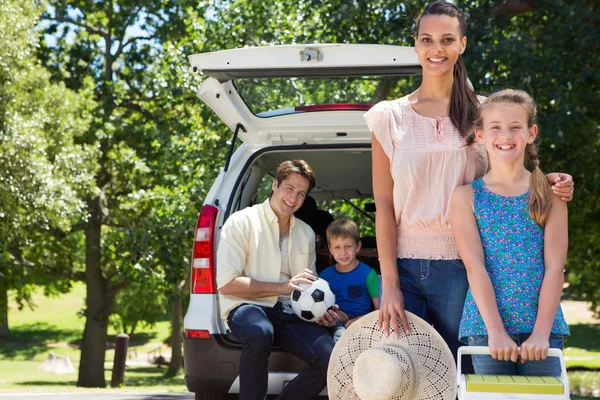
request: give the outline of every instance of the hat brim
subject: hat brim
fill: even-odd
[[[351,325],[338,341],[333,350],[328,367],[327,382],[329,398],[342,400],[353,399],[358,399],[353,384],[353,369],[357,358],[363,351],[380,346],[392,346],[401,347],[411,358],[414,371],[414,393],[410,396],[410,400],[454,400],[456,396],[457,386],[455,361],[451,352],[444,340],[432,326],[408,311],[406,312],[410,332],[409,336],[401,329],[397,338],[392,330],[389,337],[382,331],[377,328],[379,310],[366,315]],[[397,400],[409,398],[400,394],[391,398]]]

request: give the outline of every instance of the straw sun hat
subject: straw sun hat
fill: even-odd
[[[330,399],[348,400],[350,399],[375,400],[454,400],[456,396],[456,367],[452,353],[440,335],[427,323],[410,312],[406,312],[411,334],[407,335],[401,330],[397,339],[391,331],[389,338],[377,326],[379,311],[374,311],[360,319],[349,327],[336,344],[330,358],[327,377],[327,386]]]

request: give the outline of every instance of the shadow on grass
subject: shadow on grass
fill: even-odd
[[[18,358],[28,360],[35,358],[39,353],[46,353],[51,349],[47,345],[51,343],[76,341],[81,334],[79,330],[69,330],[56,328],[55,326],[42,322],[18,326],[11,329],[10,334],[7,338],[0,340],[0,357],[4,359],[11,359]]]
[[[80,347],[83,332],[79,330],[60,329],[53,325],[43,322],[37,322],[16,327],[11,329],[9,337],[0,340],[0,359],[16,359],[30,360],[43,353],[47,353],[52,350],[47,344],[56,343],[64,343],[74,347]],[[130,342],[130,346],[139,346],[156,340],[154,333],[149,333],[143,332],[134,334]],[[113,349],[116,337],[112,335],[108,337],[107,349]]]
[[[565,338],[565,347],[574,347],[584,349],[588,351],[600,352],[600,324],[575,324],[569,326],[571,333],[571,335]]]
[[[167,368],[147,367],[136,367],[134,368],[127,368],[125,372],[125,387],[141,387],[164,386],[173,386],[184,385],[184,381],[182,377],[176,377],[170,378],[165,376]],[[18,385],[43,386],[67,386],[76,387],[76,380],[53,381],[33,380],[29,381],[25,380],[17,383]],[[110,387],[110,381],[112,372],[112,368],[105,368],[105,372],[107,388]]]

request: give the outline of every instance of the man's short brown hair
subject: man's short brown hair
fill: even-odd
[[[326,232],[328,245],[332,239],[337,238],[348,238],[353,239],[357,244],[360,240],[359,231],[356,223],[346,218],[341,218],[333,221],[327,228]]]
[[[282,162],[278,167],[276,175],[274,179],[278,187],[280,186],[282,182],[286,179],[292,174],[297,174],[305,178],[309,181],[309,186],[307,194],[312,190],[316,183],[315,175],[312,169],[307,162],[303,160],[296,159]]]

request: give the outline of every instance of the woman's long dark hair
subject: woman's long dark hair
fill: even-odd
[[[476,117],[479,102],[475,93],[468,84],[467,76],[467,72],[461,55],[459,54],[458,59],[454,67],[453,74],[454,80],[451,94],[449,114],[451,120],[453,124],[459,131],[463,138],[467,138]],[[461,38],[466,36],[467,28],[465,16],[463,12],[454,4],[443,1],[438,1],[433,3],[428,4],[416,21],[416,32],[415,37],[418,38],[419,27],[421,18],[428,15],[444,15],[457,18],[459,22]]]

